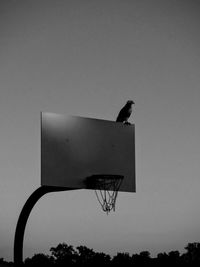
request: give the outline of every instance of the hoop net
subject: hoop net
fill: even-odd
[[[111,210],[115,211],[115,206],[118,193],[120,187],[123,179],[123,176],[119,175],[93,175],[92,177],[91,184],[93,183],[94,188],[97,199],[101,206],[103,211],[107,213],[108,214]]]

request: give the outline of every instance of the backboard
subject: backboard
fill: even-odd
[[[128,125],[118,122],[72,116],[43,112],[41,115],[41,185],[65,187],[73,189],[87,189],[85,181],[88,177],[95,175],[122,175],[124,178],[119,191],[130,192],[135,192],[135,129],[134,125]]]

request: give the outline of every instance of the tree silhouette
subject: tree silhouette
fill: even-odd
[[[77,246],[78,255],[77,260],[78,266],[91,266],[100,265],[105,266],[109,264],[110,262],[110,256],[106,254],[101,252],[102,253],[94,252],[93,249],[90,249],[85,246],[79,246],[78,248]]]
[[[181,262],[180,261],[180,255],[179,251],[172,251],[168,253],[168,260],[169,264],[176,264],[174,265],[179,266]]]
[[[131,258],[129,254],[130,253],[117,253],[117,255],[113,257],[112,262],[112,266],[122,266],[122,264],[125,266],[131,266],[132,260],[131,262]]]
[[[31,258],[26,258],[24,266],[27,267],[39,266],[48,267],[62,267],[66,266],[71,267],[78,267],[103,266],[118,267],[123,265],[129,267],[139,267],[143,266],[154,267],[166,267],[170,266],[183,267],[195,267],[200,266],[200,243],[189,243],[185,248],[186,252],[180,255],[179,251],[174,251],[159,253],[156,258],[151,258],[149,251],[143,251],[138,254],[134,254],[131,256],[127,253],[118,253],[111,259],[110,255],[108,255],[102,252],[96,252],[92,249],[88,248],[85,246],[78,246],[75,250],[72,246],[65,243],[60,244],[56,247],[50,248],[51,256],[40,253],[35,255]],[[0,267],[13,266],[13,263],[9,263],[0,258]]]
[[[65,243],[61,243],[63,244],[60,244],[56,247],[52,247],[50,250],[57,266],[65,266],[67,264],[69,266],[74,266],[77,260],[77,254],[73,247],[74,246],[68,245]]]
[[[54,262],[54,261],[53,257],[51,257],[47,255],[40,253],[39,254],[35,254],[32,258],[27,258],[25,261],[25,265],[29,267],[41,266],[48,267],[53,266]]]
[[[78,248],[77,246],[78,256],[78,265],[81,266],[88,266],[92,264],[92,260],[95,254],[96,253],[92,250],[94,249],[90,249],[85,246],[79,246]]]
[[[108,266],[110,263],[111,258],[110,255],[104,254],[106,253],[100,252],[102,253],[95,253],[93,260],[93,266],[97,265],[104,266]]]
[[[191,266],[196,266],[200,265],[200,243],[195,242],[193,243],[188,243],[188,244],[185,248],[187,252],[183,255],[184,261],[186,263],[190,265]]]
[[[140,262],[141,262],[143,266],[148,266],[150,263],[151,258],[150,257],[150,253],[147,251],[144,251],[140,252],[139,256]]]
[[[150,264],[152,260],[150,256],[150,253],[147,251],[143,251],[141,252],[139,253],[141,254],[133,254],[132,257],[132,262],[134,266],[150,266]]]
[[[165,253],[160,253],[157,255],[156,264],[158,266],[163,266],[163,267],[168,265],[168,257],[167,253],[163,252]]]

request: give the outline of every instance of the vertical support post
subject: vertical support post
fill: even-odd
[[[41,186],[33,192],[26,202],[20,214],[17,224],[15,233],[14,244],[14,263],[15,267],[19,267],[23,266],[23,245],[25,229],[28,218],[32,209],[36,203],[41,197],[47,193],[52,192],[62,191],[71,190],[71,189],[63,187],[43,186]]]

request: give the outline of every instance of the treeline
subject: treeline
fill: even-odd
[[[45,267],[62,267],[66,266],[70,267],[103,266],[116,267],[124,265],[128,267],[130,266],[134,267],[145,266],[151,267],[152,266],[157,267],[155,266],[163,267],[172,265],[178,267],[190,266],[194,267],[200,266],[200,243],[189,243],[185,248],[186,252],[182,254],[179,253],[179,251],[172,251],[168,253],[159,253],[156,258],[151,258],[149,251],[143,251],[138,254],[120,253],[112,257],[109,255],[102,252],[96,252],[92,249],[88,248],[85,246],[79,246],[75,249],[73,246],[62,243],[57,246],[50,249],[50,255],[41,254],[43,253],[36,254],[31,258],[26,258],[24,262],[24,267],[42,266]],[[2,259],[0,259],[0,266],[13,266],[13,263],[7,263]]]

